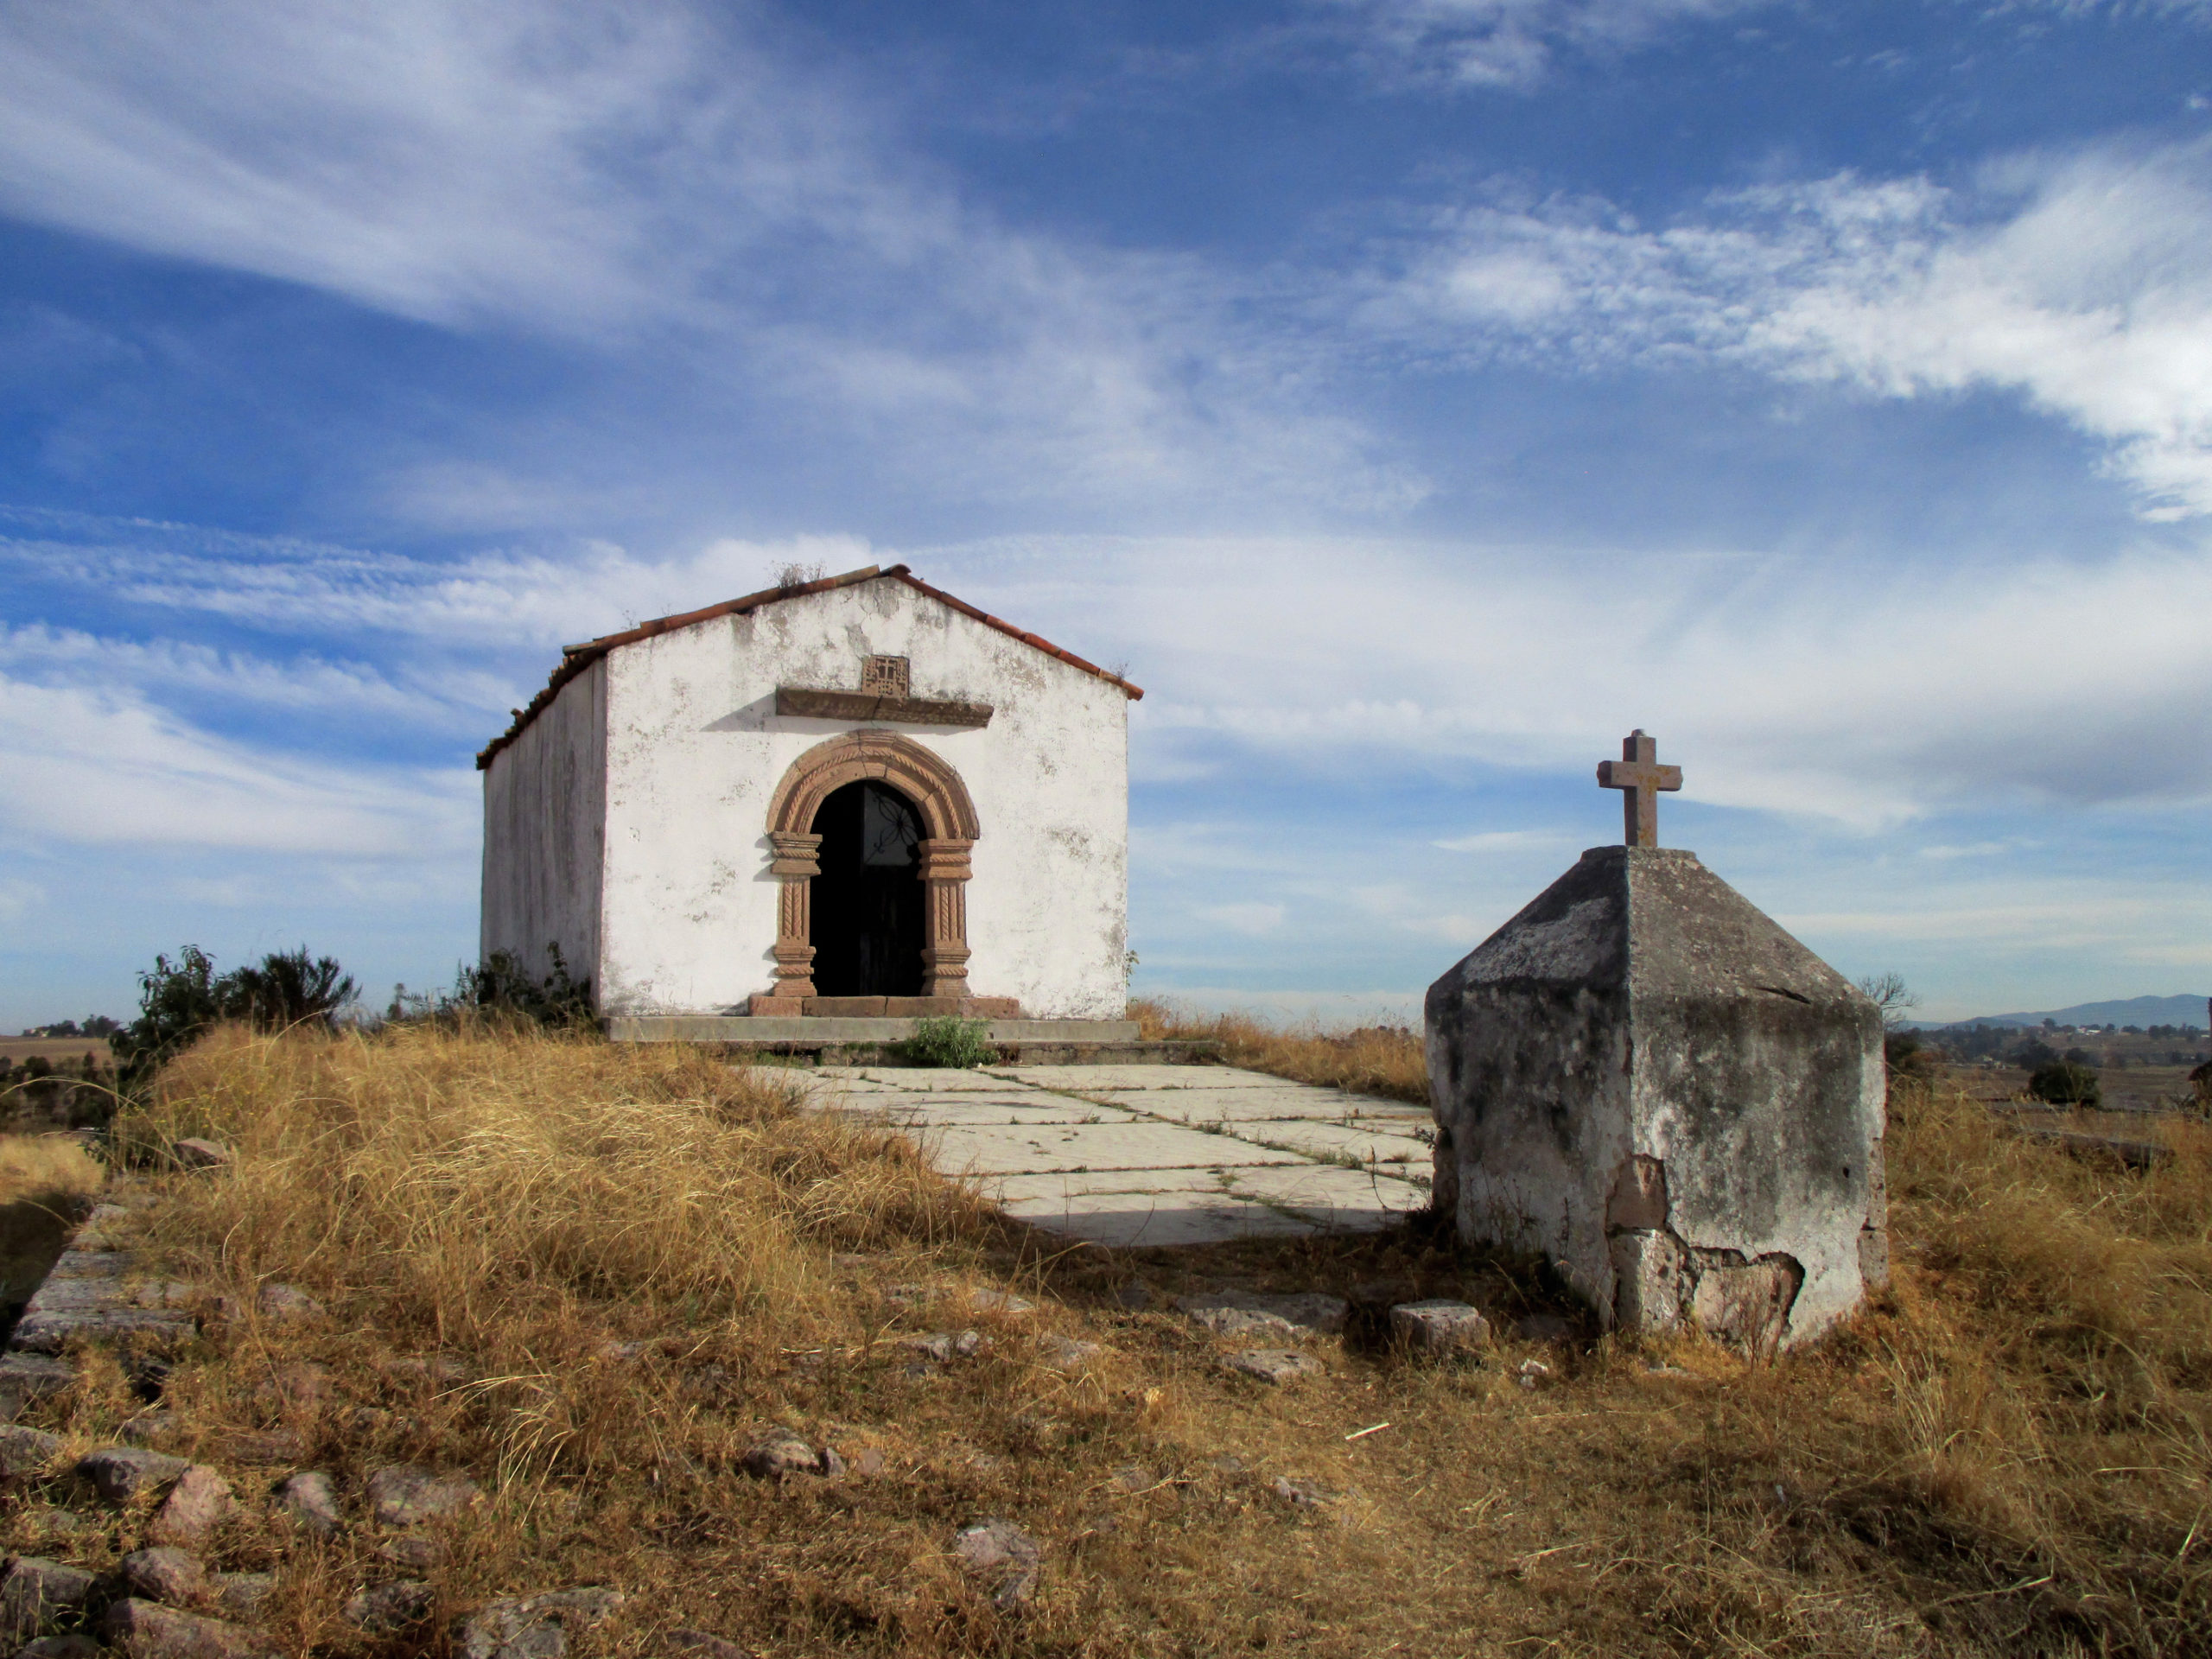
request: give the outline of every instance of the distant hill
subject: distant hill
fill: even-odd
[[[2010,1027],[2039,1027],[2046,1018],[2061,1026],[2194,1025],[2202,1029],[2208,1023],[2208,998],[2203,995],[2145,996],[2129,999],[2080,1004],[2049,1011],[1986,1015],[1945,1024],[1964,1027],[1978,1024]],[[1944,1027],[1930,1023],[1924,1028],[1941,1029]]]

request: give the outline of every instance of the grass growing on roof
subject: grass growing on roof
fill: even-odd
[[[2212,1144],[2174,1125],[2175,1159],[2146,1176],[2080,1161],[2009,1135],[1974,1103],[1936,1090],[1900,1103],[1891,1139],[1898,1287],[1828,1344],[1761,1369],[1701,1342],[1541,1346],[1510,1335],[1514,1315],[1548,1306],[1529,1269],[1421,1237],[1274,1241],[1108,1258],[1006,1226],[893,1137],[696,1052],[517,1033],[409,1031],[380,1037],[217,1035],[173,1065],[136,1135],[214,1134],[239,1148],[232,1170],[161,1180],[177,1199],[149,1224],[176,1270],[235,1297],[270,1279],[302,1285],[331,1311],[319,1326],[216,1325],[169,1385],[188,1442],[249,1493],[270,1478],[232,1455],[242,1433],[287,1427],[352,1491],[379,1462],[469,1468],[491,1494],[431,1576],[449,1611],[499,1594],[600,1581],[627,1591],[631,1607],[591,1651],[646,1656],[671,1625],[702,1626],[775,1654],[1369,1655],[1381,1652],[1843,1655],[2186,1654],[2202,1651],[2212,1570],[2204,1564]],[[1179,1318],[1118,1300],[1133,1272],[1164,1293],[1237,1285],[1475,1299],[1508,1332],[1487,1363],[1447,1370],[1400,1363],[1363,1327],[1325,1344],[1329,1376],[1280,1391],[1223,1373],[1217,1347]],[[222,1543],[220,1566],[281,1568],[277,1635],[289,1649],[351,1655],[370,1645],[334,1615],[353,1588],[397,1575],[365,1538],[302,1553],[251,1517]],[[1003,1611],[948,1558],[957,1527],[1001,1516],[1043,1541],[1046,1575],[1032,1607]],[[880,1473],[771,1487],[735,1471],[742,1450],[776,1425],[884,1461]],[[41,1418],[88,1446],[140,1406],[110,1370]],[[972,1326],[993,1339],[988,1354],[915,1374],[902,1334]],[[1272,1052],[1292,1075],[1323,1073],[1354,1046],[1277,1034]],[[1039,1362],[1045,1330],[1105,1344],[1096,1368],[1068,1374]],[[975,1306],[966,1293],[996,1287],[1044,1304],[1027,1319]],[[99,1566],[130,1541],[118,1527],[66,1547]],[[0,1504],[10,1548],[30,1546],[35,1504]],[[1294,1502],[1275,1479],[1316,1483],[1328,1503]],[[1524,1358],[1552,1368],[1542,1388],[1518,1386]]]

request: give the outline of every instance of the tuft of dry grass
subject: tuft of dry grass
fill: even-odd
[[[1239,1012],[1204,1016],[1159,999],[1131,999],[1128,1016],[1138,1022],[1143,1040],[1208,1039],[1219,1043],[1223,1062],[1303,1082],[1341,1088],[1354,1092],[1426,1105],[1429,1099],[1421,1033],[1402,1027],[1382,1025],[1331,1033],[1314,1023],[1285,1026]]]
[[[155,1175],[146,1244],[204,1290],[208,1332],[168,1379],[179,1449],[218,1465],[249,1497],[288,1466],[326,1467],[350,1494],[383,1462],[471,1471],[488,1491],[429,1575],[447,1613],[495,1595],[596,1581],[624,1589],[630,1608],[585,1651],[645,1658],[671,1626],[706,1627],[764,1653],[1056,1656],[1313,1654],[2186,1655],[2207,1646],[2207,1198],[2212,1147],[2177,1127],[2174,1160],[2146,1178],[2023,1141],[1941,1089],[1903,1102],[1891,1138],[1898,1284],[1827,1343],[1764,1367],[1701,1342],[1535,1341],[1510,1329],[1543,1295],[1528,1268],[1419,1232],[1122,1254],[1071,1249],[998,1220],[891,1135],[806,1108],[787,1076],[737,1071],[696,1052],[513,1033],[406,1031],[379,1037],[218,1034],[175,1064],[129,1133],[141,1146],[204,1132],[238,1148],[225,1173]],[[1274,1390],[1225,1372],[1217,1345],[1167,1308],[1172,1295],[1226,1285],[1356,1295],[1363,1310],[1312,1382]],[[336,1615],[346,1594],[397,1574],[368,1533],[305,1547],[253,1506],[216,1546],[217,1565],[280,1573],[275,1630],[287,1649],[346,1656],[377,1648]],[[0,1542],[105,1567],[137,1539],[139,1517],[99,1519],[61,1485],[0,1497]],[[1377,1328],[1382,1302],[1437,1294],[1484,1305],[1502,1334],[1479,1364],[1411,1363]],[[1419,1048],[1410,1033],[1340,1039],[1270,1032],[1236,1053],[1293,1076],[1408,1076]],[[1004,1610],[951,1559],[956,1529],[991,1516],[1016,1522],[1045,1547],[1036,1599]],[[744,1448],[779,1426],[839,1448],[856,1473],[770,1485],[738,1471]],[[79,1447],[109,1437],[142,1403],[111,1363],[41,1413]],[[921,1362],[900,1337],[970,1326],[990,1342],[971,1360]],[[302,1285],[328,1317],[288,1326],[254,1309],[257,1284]],[[1054,1333],[1103,1344],[1088,1364],[1052,1362]],[[1028,1316],[990,1311],[976,1293],[1011,1290],[1041,1305]]]

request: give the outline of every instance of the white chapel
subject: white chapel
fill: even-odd
[[[588,976],[601,1015],[905,1017],[950,1012],[995,1019],[1119,1020],[1124,1014],[1128,825],[1127,705],[1143,693],[1122,678],[930,586],[899,565],[788,585],[567,647],[548,684],[477,759],[486,783],[480,946],[544,976],[556,947],[574,976]]]

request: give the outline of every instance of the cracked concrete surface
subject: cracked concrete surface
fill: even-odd
[[[969,1072],[898,1068],[815,1068],[809,1072],[817,1105],[874,1116],[910,1135],[944,1173],[969,1179],[1007,1214],[1052,1232],[1106,1246],[1173,1245],[1378,1229],[1428,1201],[1430,1116],[1425,1109],[1222,1066],[1089,1065],[985,1068]]]

